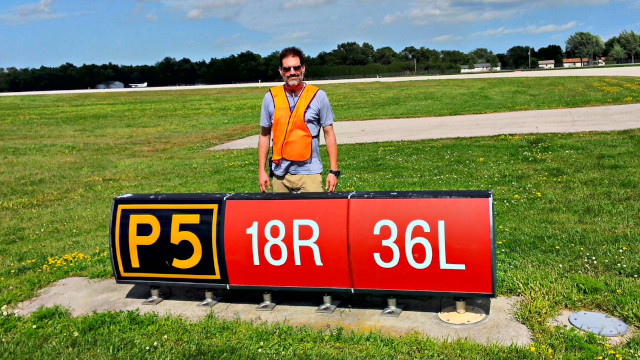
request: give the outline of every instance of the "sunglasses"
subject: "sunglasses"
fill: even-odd
[[[288,67],[281,67],[281,70],[286,73],[290,72],[293,68],[294,71],[300,71],[302,69],[302,65],[296,65],[298,66]]]

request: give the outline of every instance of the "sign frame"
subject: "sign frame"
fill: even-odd
[[[379,294],[421,296],[446,296],[472,298],[497,297],[497,273],[495,218],[492,191],[462,191],[413,191],[377,192],[274,194],[248,193],[242,194],[129,194],[117,197],[113,200],[110,227],[110,236],[111,258],[114,276],[117,283],[134,284],[154,286],[182,286],[202,288],[214,288],[232,290],[302,291],[362,294]],[[491,241],[483,245],[489,253],[491,264],[483,263],[490,267],[490,280],[482,275],[490,284],[490,290],[479,292],[459,292],[401,289],[355,288],[352,247],[351,220],[351,200],[372,200],[451,199],[486,199],[488,214],[484,214],[483,229],[490,234],[483,233],[482,241]],[[347,204],[345,236],[347,257],[347,269],[350,280],[350,286],[342,287],[319,287],[307,286],[303,283],[299,286],[233,284],[230,280],[228,258],[226,254],[229,239],[226,239],[227,213],[228,201],[238,202],[247,201],[275,201],[300,202],[317,200],[346,200]],[[151,210],[159,208],[170,209],[174,208],[191,209],[201,208],[214,209],[212,235],[216,238],[212,241],[214,261],[218,278],[191,276],[183,274],[128,274],[122,270],[122,251],[119,247],[120,236],[118,226],[122,226],[120,215],[123,209],[147,208]],[[437,224],[431,224],[432,232],[437,232]],[[487,274],[486,268],[481,274]],[[438,261],[435,254],[434,263]],[[311,251],[306,248],[300,251]],[[374,236],[372,231],[368,236]],[[410,250],[405,250],[408,255]]]

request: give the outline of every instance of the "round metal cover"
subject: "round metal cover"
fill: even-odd
[[[465,312],[459,314],[456,310],[456,306],[451,306],[444,309],[440,312],[438,314],[439,319],[449,324],[456,325],[469,325],[477,323],[485,319],[486,318],[486,314],[482,309],[475,307],[467,305],[465,308]]]
[[[583,311],[574,313],[569,316],[569,320],[572,325],[582,330],[604,336],[612,337],[624,335],[627,331],[628,327],[625,323],[618,319],[602,313],[592,312],[587,312]]]

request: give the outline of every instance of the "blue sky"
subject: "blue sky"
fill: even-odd
[[[568,37],[581,30],[600,36],[605,41],[625,30],[640,33],[640,0],[394,0],[28,0],[24,1],[4,0],[0,4],[0,67],[24,67],[58,66],[67,62],[77,65],[87,64],[152,65],[168,56],[180,59],[185,57],[194,61],[225,57],[249,50],[264,56],[290,45],[298,46],[311,56],[335,49],[338,44],[346,42],[370,43],[376,48],[389,46],[398,52],[408,46],[468,52],[481,47],[500,54],[517,45],[539,48],[553,44],[564,47]]]

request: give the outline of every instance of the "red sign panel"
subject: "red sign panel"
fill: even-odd
[[[230,286],[328,288],[351,288],[347,243],[348,199],[244,200],[230,200],[226,200],[225,224],[225,254]]]
[[[349,220],[349,238],[352,275],[355,289],[480,294],[494,294],[492,231],[493,227],[491,198],[413,198],[409,199],[389,198],[385,199],[350,199]]]

